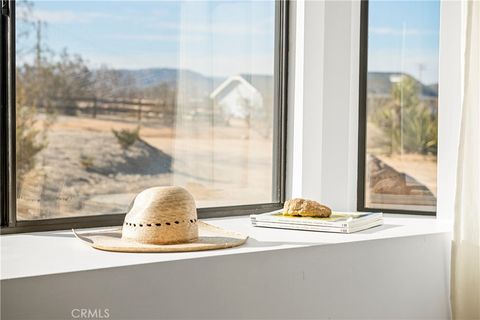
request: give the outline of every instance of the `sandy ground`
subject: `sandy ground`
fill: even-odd
[[[437,164],[436,157],[432,156],[426,156],[415,154],[405,154],[407,155],[383,156],[378,156],[378,158],[398,171],[413,177],[428,188],[432,194],[436,196],[437,192]]]
[[[194,194],[198,207],[233,205],[272,202],[272,142],[240,124],[229,127],[210,127],[196,123],[178,123],[174,129],[143,124],[140,133],[140,140],[127,150],[122,150],[111,130],[133,129],[138,125],[133,122],[60,116],[49,130],[47,147],[36,156],[36,167],[26,175],[18,196],[18,219],[34,219],[124,212],[136,193],[148,187],[166,185],[182,185]]]
[[[435,155],[407,154],[399,154],[389,155],[389,149],[384,146],[388,145],[388,140],[382,131],[369,121],[368,125],[367,144],[367,153],[376,157],[381,161],[398,172],[407,176],[417,184],[428,189],[431,195],[412,195],[378,194],[373,194],[372,190],[366,189],[366,202],[368,207],[399,209],[430,211],[434,211],[436,207],[437,181],[437,159]]]
[[[194,195],[198,207],[222,206],[272,202],[272,141],[247,128],[243,122],[234,123],[230,126],[214,127],[189,121],[177,123],[174,128],[157,125],[153,122],[141,124],[140,140],[127,150],[122,150],[111,130],[135,129],[138,123],[124,119],[88,118],[59,116],[49,130],[47,147],[37,155],[35,168],[26,174],[18,193],[18,219],[36,219],[83,215],[118,213],[126,211],[135,194],[148,187],[167,185],[178,185],[186,187]],[[374,151],[379,159],[399,172],[406,174],[425,186],[436,196],[436,158],[432,156],[410,155],[385,156]],[[387,194],[380,202],[412,200],[411,196],[400,199],[389,199]]]

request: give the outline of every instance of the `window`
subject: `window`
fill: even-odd
[[[405,212],[431,214],[436,210],[437,129],[439,29],[440,1],[381,1],[374,0],[362,2],[361,58],[360,83],[359,182],[358,210],[386,210],[390,212]]]
[[[10,86],[2,78],[2,93],[9,88],[8,113],[2,114],[2,127],[8,135],[2,135],[2,161],[11,165],[2,169],[2,204],[9,209],[3,224],[12,227],[34,228],[40,225],[68,227],[73,224],[91,226],[121,222],[135,194],[148,187],[167,185],[182,185],[194,195],[201,216],[226,215],[251,211],[265,211],[280,207],[283,201],[285,90],[286,51],[285,47],[287,2],[246,0],[232,1],[57,1],[24,0],[10,3],[10,17],[2,16],[2,54],[10,53],[10,59],[2,62],[2,68],[9,68]]]

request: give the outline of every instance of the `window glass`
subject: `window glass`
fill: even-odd
[[[275,1],[43,1],[16,1],[16,142],[17,220],[27,220],[86,215],[124,213],[135,194],[148,187],[167,185],[182,185],[194,195],[198,208],[276,202],[273,183],[273,139],[275,59]]]
[[[437,186],[436,176],[437,164],[438,82],[439,22],[440,1],[369,1],[368,42],[368,59],[366,129],[365,207],[370,208],[395,209],[417,211],[435,211]]]

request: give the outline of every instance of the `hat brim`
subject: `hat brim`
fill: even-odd
[[[122,239],[122,227],[111,228],[92,232],[78,234],[73,228],[72,230],[75,236],[83,242],[92,247],[100,250],[118,252],[136,252],[140,253],[167,252],[184,252],[210,250],[230,248],[242,245],[246,242],[248,236],[222,229],[208,224],[204,222],[198,221],[198,226],[199,238],[194,242],[177,244],[163,245],[146,244],[128,240]]]

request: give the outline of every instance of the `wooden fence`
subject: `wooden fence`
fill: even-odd
[[[135,117],[139,121],[147,117],[163,118],[167,120],[173,119],[175,115],[175,104],[167,104],[163,101],[159,101],[142,99],[108,99],[92,97],[83,97],[79,98],[58,98],[54,100],[55,109],[62,113],[70,115],[76,115],[80,113],[95,118],[100,115],[108,115],[131,116]]]

